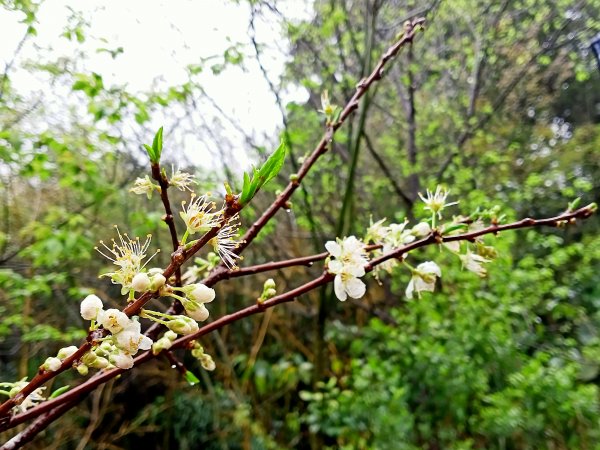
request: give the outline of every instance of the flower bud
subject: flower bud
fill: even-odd
[[[207,354],[203,354],[201,358],[200,357],[200,362],[203,368],[208,371],[212,371],[216,369],[216,365],[214,361],[211,356]]]
[[[189,299],[201,303],[208,303],[213,301],[215,297],[215,293],[214,289],[208,287],[203,284],[199,283],[197,284],[189,285],[182,289],[187,295]]]
[[[177,334],[170,330],[169,330],[165,332],[164,337],[168,338],[171,341],[173,341],[177,339]]]
[[[89,371],[89,367],[84,364],[80,364],[76,366],[76,368],[77,372],[81,375],[84,376],[88,375]]]
[[[83,319],[88,320],[94,320],[102,309],[103,308],[103,304],[100,298],[95,295],[88,295],[82,302],[80,308],[80,313]]]
[[[186,307],[186,311],[187,315],[196,321],[201,322],[206,321],[209,316],[209,312],[206,307],[202,304],[197,305],[197,307],[193,309],[187,309]]]
[[[162,337],[152,344],[152,353],[155,355],[159,354],[160,352],[164,350],[168,350],[172,345],[172,341],[167,337],[165,332],[165,336]]]
[[[165,324],[171,331],[181,335],[185,335],[195,333],[199,329],[198,325],[196,321],[189,317],[180,315],[181,316],[174,316],[176,317]]]
[[[166,279],[162,273],[158,273],[158,274],[153,275],[151,279],[151,289],[152,291],[156,291],[163,287],[166,283]]]
[[[61,365],[61,360],[55,357],[48,357],[45,361],[42,367],[44,370],[54,372],[60,369]]]
[[[74,346],[68,346],[70,347],[66,347],[62,348],[58,351],[57,358],[61,360],[61,361],[66,359],[73,355],[78,349],[78,347]]]
[[[98,357],[95,361],[93,365],[93,367],[99,369],[103,369],[109,366],[109,360],[103,357]]]
[[[418,237],[423,237],[427,235],[431,232],[431,228],[428,222],[421,222],[420,223],[413,227],[411,231],[412,234]]]
[[[264,289],[274,289],[276,288],[276,284],[274,280],[271,277],[264,282]]]
[[[131,283],[131,287],[137,292],[145,292],[149,290],[151,286],[151,282],[150,278],[147,273],[141,272],[134,276]]]

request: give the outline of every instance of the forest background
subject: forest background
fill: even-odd
[[[586,204],[600,199],[600,73],[589,44],[600,30],[600,2],[563,0],[448,1],[416,2],[379,0],[306,2],[301,19],[290,16],[292,2],[265,1],[235,2],[248,16],[246,40],[232,41],[221,54],[198,54],[196,63],[185,66],[185,80],[171,85],[162,78],[143,91],[107,81],[111,74],[86,70],[86,46],[93,42],[105,58],[128,60],[128,49],[94,35],[94,17],[66,8],[60,38],[72,54],[56,57],[37,37],[39,3],[26,0],[3,0],[1,13],[23,24],[21,35],[2,36],[16,49],[0,75],[0,381],[14,381],[34,373],[47,356],[86,337],[78,309],[82,297],[93,292],[106,299],[118,299],[118,289],[98,276],[108,265],[93,249],[100,239],[110,240],[114,223],[134,237],[153,233],[153,246],[170,248],[159,203],[128,192],[135,178],[149,173],[141,143],[150,143],[158,126],[165,124],[165,161],[195,174],[202,189],[221,192],[224,179],[239,190],[242,170],[264,159],[282,138],[290,148],[285,168],[242,214],[242,226],[250,225],[322,136],[321,94],[327,90],[333,103],[343,105],[410,17],[425,16],[426,28],[387,71],[382,81],[364,97],[356,114],[336,135],[332,148],[308,176],[287,212],[282,210],[245,255],[243,266],[325,251],[323,244],[336,236],[363,235],[372,218],[396,221],[426,217],[417,194],[442,183],[459,202],[455,213],[495,207],[509,219],[558,215],[577,196]],[[201,342],[218,364],[210,374],[184,352],[179,356],[202,382],[192,387],[161,358],[101,387],[37,438],[31,448],[190,448],[591,449],[600,448],[600,241],[597,216],[573,227],[510,232],[491,240],[499,251],[486,279],[479,278],[436,249],[423,251],[419,258],[436,260],[445,270],[440,291],[409,302],[403,294],[411,273],[400,269],[370,284],[365,298],[340,304],[328,287],[209,335]],[[210,96],[209,80],[252,68],[264,77],[265,101],[280,113],[278,131],[269,136],[251,130]],[[234,311],[260,295],[265,278],[240,278],[219,286],[211,317]],[[284,291],[319,273],[319,268],[299,267],[272,274]],[[45,89],[22,92],[15,77],[26,75],[43,81]],[[285,52],[284,70],[273,74],[268,66],[275,50]],[[61,384],[77,384],[78,374],[62,374]],[[243,95],[244,85],[231,85],[231,96]],[[273,30],[269,41],[258,38],[265,26]],[[166,251],[156,257],[162,264],[169,258]]]

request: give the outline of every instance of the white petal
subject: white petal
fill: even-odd
[[[339,257],[341,255],[342,249],[340,245],[336,242],[334,241],[328,241],[325,245],[325,247],[330,254],[335,257]]]
[[[151,347],[153,343],[153,342],[150,338],[146,336],[142,336],[139,345],[139,349],[142,350],[149,350]]]
[[[343,265],[341,261],[337,260],[333,260],[328,263],[328,271],[331,273],[336,274],[341,273],[343,269]]]
[[[365,295],[366,290],[366,286],[360,279],[356,278],[352,278],[347,280],[345,284],[345,289],[349,296],[356,299],[360,298]]]
[[[340,275],[337,275],[334,280],[334,289],[336,297],[341,301],[345,301],[347,298],[347,296],[342,279]]]
[[[346,266],[345,268],[345,272],[354,276],[355,277],[361,277],[365,275],[365,272],[364,267],[361,263],[361,265],[354,265]]]
[[[409,299],[413,299],[414,285],[414,276],[410,281],[406,289],[406,291],[405,293],[407,298]]]

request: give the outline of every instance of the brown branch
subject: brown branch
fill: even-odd
[[[169,181],[158,163],[153,163],[151,167],[152,178],[159,182],[160,188],[160,195],[165,211],[165,215],[162,220],[167,224],[170,234],[174,253],[179,248],[179,241],[173,214],[170,203],[170,200],[168,195]],[[176,283],[177,286],[181,286],[181,270],[179,266],[175,271]]]
[[[471,241],[480,236],[488,234],[496,234],[503,231],[546,226],[557,227],[573,223],[578,219],[584,219],[589,217],[598,209],[594,203],[585,207],[572,211],[568,211],[554,217],[541,219],[526,218],[516,222],[502,225],[494,224],[481,230],[460,234],[443,236],[438,230],[433,230],[431,234],[424,238],[406,245],[373,260],[365,266],[365,271],[370,272],[378,265],[390,259],[398,259],[410,251],[430,245],[456,241]],[[332,281],[335,276],[325,270],[320,276],[292,290],[274,297],[263,302],[259,302],[230,314],[224,316],[202,327],[195,333],[181,337],[174,341],[171,349],[182,348],[187,348],[190,341],[197,339],[213,331],[252,315],[261,313],[268,309],[281,304],[293,301],[300,296]],[[23,413],[13,416],[8,420],[3,429],[11,428],[51,410],[64,402],[68,403],[79,396],[87,393],[99,385],[120,374],[127,370],[115,368],[98,374],[89,380],[54,399],[46,401]],[[155,357],[150,350],[135,358],[133,365],[137,366]]]

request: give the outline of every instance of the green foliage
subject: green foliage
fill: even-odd
[[[251,179],[249,173],[244,173],[244,177],[242,190],[240,198],[240,203],[244,205],[248,204],[260,189],[277,175],[283,166],[287,150],[286,143],[282,140],[279,146],[269,157],[261,167],[260,169],[254,169]]]
[[[152,143],[152,147],[144,143],[143,146],[146,150],[152,164],[158,164],[160,161],[163,145],[163,127],[160,127],[155,136]]]

